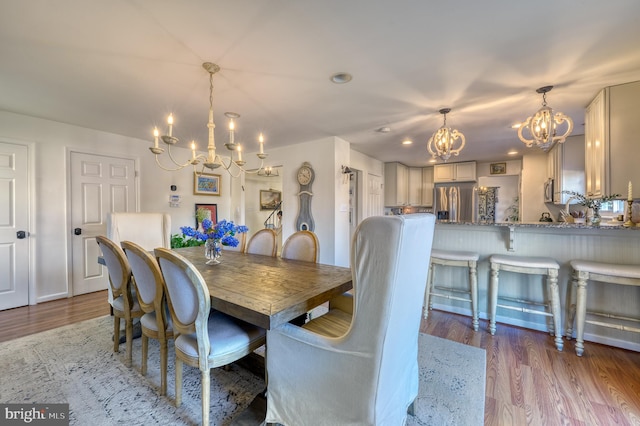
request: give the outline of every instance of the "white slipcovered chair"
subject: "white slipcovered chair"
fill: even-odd
[[[275,231],[271,229],[261,229],[254,234],[248,241],[245,252],[251,254],[265,255],[275,257],[277,253],[277,245],[276,241],[277,235]]]
[[[121,317],[125,319],[126,353],[126,361],[130,366],[132,359],[133,319],[142,317],[143,312],[136,297],[132,291],[133,284],[131,267],[125,254],[120,246],[104,236],[97,236],[96,241],[101,250],[107,268],[109,279],[110,289],[114,297],[112,303],[114,322],[114,334],[113,338],[114,346],[114,353],[119,351],[120,321]]]
[[[267,363],[268,385],[266,422],[300,426],[310,425],[401,425],[405,422],[408,409],[418,394],[418,341],[423,299],[428,273],[428,265],[433,237],[435,217],[429,213],[404,216],[378,216],[365,219],[358,227],[353,237],[351,251],[351,266],[353,277],[353,301],[344,296],[331,303],[329,312],[300,327],[287,323],[267,332]]]
[[[209,422],[210,400],[210,369],[227,365],[243,357],[265,344],[265,330],[215,310],[211,310],[210,294],[205,280],[196,268],[187,259],[173,251],[158,247],[155,253],[164,278],[165,289],[175,335],[175,400],[177,408],[181,405],[182,393],[182,375],[183,363],[201,370],[202,424],[206,426]]]
[[[121,245],[128,259],[134,279],[137,292],[138,302],[144,314],[140,320],[142,335],[142,349],[141,374],[146,376],[148,355],[148,338],[159,340],[160,345],[160,362],[161,384],[160,395],[166,395],[167,389],[168,340],[173,338],[173,329],[164,294],[164,287],[163,278],[155,256],[140,246],[130,241],[123,241]]]
[[[285,259],[301,260],[309,262],[318,262],[319,252],[319,245],[316,233],[306,230],[296,232],[287,238],[282,249],[281,257]]]
[[[163,213],[118,212],[117,213],[107,213],[107,238],[119,245],[125,240],[134,242],[146,250],[151,251],[158,247],[171,248],[171,218],[169,214]],[[109,288],[108,299],[111,305],[113,297]]]

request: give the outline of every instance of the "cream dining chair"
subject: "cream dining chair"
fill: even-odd
[[[268,331],[267,367],[268,385],[266,422],[290,425],[403,425],[408,411],[418,392],[418,340],[423,298],[428,274],[428,264],[433,238],[435,217],[429,213],[405,216],[379,216],[366,218],[358,227],[352,240],[351,265],[353,280],[353,300],[346,295],[331,303],[329,312],[299,327],[288,323]]]
[[[155,257],[142,247],[130,241],[123,241],[121,245],[129,261],[136,286],[139,305],[144,313],[140,320],[142,333],[142,347],[141,374],[146,376],[148,356],[148,338],[159,340],[160,345],[160,361],[161,383],[160,395],[166,395],[167,387],[168,340],[173,338],[173,329],[164,294],[164,287],[163,278]]]
[[[318,239],[315,233],[306,230],[296,232],[287,238],[287,239],[283,245],[281,257],[285,259],[301,260],[309,262],[318,262],[319,254],[319,246]]]
[[[265,330],[215,310],[211,310],[209,289],[201,274],[186,258],[170,250],[158,248],[155,253],[164,278],[165,290],[175,332],[175,398],[177,407],[181,406],[182,392],[182,375],[183,363],[200,369],[201,373],[202,424],[206,426],[209,422],[210,382],[210,369],[227,365],[243,357],[265,344]]]
[[[275,231],[271,229],[261,229],[254,234],[248,241],[245,252],[251,254],[265,255],[275,257],[277,253],[277,235]]]
[[[239,233],[241,234],[236,234],[235,237],[238,241],[239,243],[236,247],[228,246],[223,246],[222,250],[225,251],[231,251],[235,252],[244,253],[246,244],[246,233]]]
[[[120,319],[124,317],[125,323],[126,347],[126,361],[130,366],[132,359],[133,319],[142,317],[143,313],[136,296],[132,292],[133,285],[131,268],[126,256],[121,247],[109,239],[103,236],[97,236],[96,240],[101,250],[108,271],[110,286],[113,296],[112,304],[114,320],[114,333],[113,337],[114,347],[114,352],[119,352]]]

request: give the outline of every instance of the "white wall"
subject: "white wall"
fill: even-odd
[[[520,218],[521,222],[535,222],[539,221],[542,212],[549,212],[544,202],[543,193],[544,182],[547,180],[547,157],[545,153],[540,150],[540,153],[523,156],[523,162],[521,184],[521,190],[522,196],[520,214]]]

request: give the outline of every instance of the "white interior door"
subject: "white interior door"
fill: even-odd
[[[77,295],[106,289],[108,285],[107,270],[96,262],[100,252],[95,237],[99,235],[106,235],[106,216],[108,212],[132,212],[136,210],[137,192],[135,182],[135,160],[129,159],[75,152],[71,152],[71,203],[72,231],[74,235],[72,239],[72,294]]]
[[[30,267],[29,228],[28,147],[23,145],[0,142],[0,310],[29,305],[29,271]]]
[[[384,210],[383,206],[382,177],[371,174],[368,174],[368,183],[367,204],[367,208],[364,216],[362,217],[364,218],[372,216],[382,215]]]

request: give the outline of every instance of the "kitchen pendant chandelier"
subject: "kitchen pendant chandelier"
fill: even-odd
[[[450,112],[451,108],[444,108],[438,111],[444,116],[444,123],[430,138],[427,143],[427,147],[428,151],[432,156],[434,158],[438,157],[446,162],[451,156],[451,155],[458,156],[460,152],[465,146],[465,138],[463,134],[457,130],[446,127],[446,114]],[[459,143],[459,146],[454,148],[455,143]]]
[[[541,93],[543,97],[542,107],[534,115],[527,118],[518,128],[518,137],[528,148],[534,144],[545,151],[549,150],[557,143],[563,143],[570,134],[573,128],[573,123],[570,117],[561,112],[554,113],[552,108],[547,106],[546,95],[554,86],[545,86],[536,90],[537,93]],[[559,134],[559,126],[566,122],[566,129],[563,134]],[[526,138],[522,133],[526,128],[532,137],[530,139]]]
[[[209,80],[210,84],[209,93],[208,138],[207,154],[196,154],[196,145],[194,140],[190,146],[192,154],[191,158],[183,163],[176,161],[171,152],[171,146],[178,143],[179,139],[173,135],[173,125],[174,121],[173,114],[170,114],[167,120],[169,134],[161,136],[157,128],[154,128],[154,145],[148,149],[155,155],[156,162],[159,167],[168,171],[176,171],[191,165],[197,172],[197,166],[202,163],[201,173],[206,168],[212,170],[222,167],[233,177],[238,177],[243,173],[257,173],[263,170],[264,160],[268,155],[264,152],[264,140],[262,132],[259,136],[259,152],[257,156],[261,161],[260,167],[256,170],[248,171],[243,168],[246,162],[242,160],[242,146],[234,141],[235,126],[234,119],[238,119],[241,115],[231,112],[226,112],[225,116],[229,118],[229,139],[225,146],[230,152],[229,158],[216,154],[214,131],[215,126],[213,116],[213,75],[220,70],[220,66],[206,61],[202,66],[209,74]],[[168,156],[175,167],[165,167],[160,162],[159,156],[164,153],[165,149],[159,146],[159,138],[167,145]],[[237,159],[234,160],[234,152],[237,152]]]

